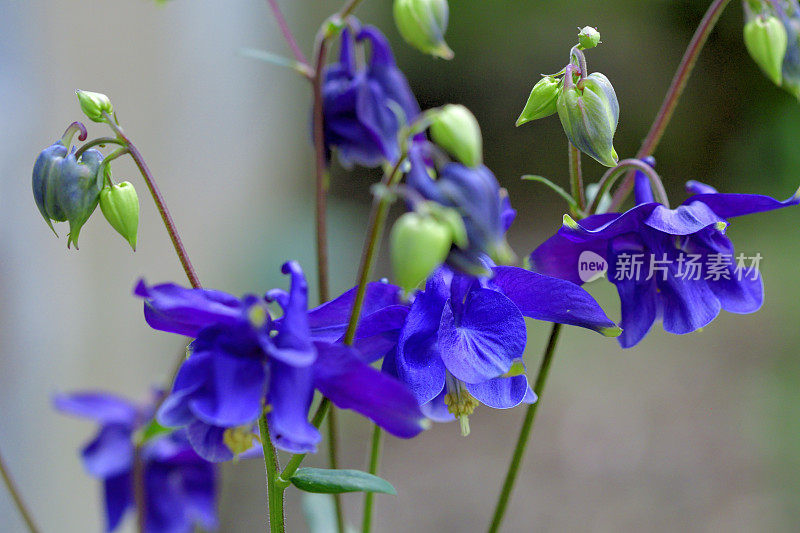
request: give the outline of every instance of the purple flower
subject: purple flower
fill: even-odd
[[[214,530],[217,526],[215,503],[216,474],[214,465],[201,458],[191,447],[184,431],[176,431],[166,436],[156,437],[142,445],[139,452],[142,463],[146,519],[145,531],[149,533],[177,533],[194,531],[195,525]],[[104,481],[104,489],[107,532],[116,529],[127,511],[135,506],[133,475],[136,452],[133,440],[135,432],[140,429],[152,418],[153,404],[141,406],[107,393],[86,392],[71,394],[59,394],[54,399],[54,406],[62,412],[91,419],[100,424],[100,430],[94,439],[85,446],[82,452],[84,466],[89,474]]]
[[[651,189],[644,184],[645,176],[637,176],[637,206],[624,213],[612,213],[589,216],[577,223],[568,218],[558,233],[539,246],[529,257],[535,271],[581,284],[579,271],[582,254],[595,254],[608,262],[608,279],[616,285],[621,303],[621,326],[624,330],[618,341],[624,348],[634,346],[646,335],[657,318],[661,317],[665,331],[677,334],[689,333],[707,325],[724,309],[733,313],[751,313],[759,309],[763,300],[763,286],[757,263],[761,256],[735,256],[733,245],[725,234],[729,218],[800,204],[800,193],[782,202],[766,196],[743,194],[721,194],[711,187],[694,181],[687,182],[687,191],[693,195],[674,210],[653,201]]]
[[[342,32],[339,61],[328,66],[324,73],[323,96],[324,130],[325,147],[329,157],[332,148],[336,148],[341,162],[347,167],[357,164],[367,167],[375,167],[387,162],[395,162],[400,154],[397,136],[401,126],[409,123],[419,115],[420,109],[404,75],[397,67],[388,42],[376,27],[368,26],[359,29],[356,20]],[[359,65],[359,55],[355,48],[368,42],[371,46],[370,60],[366,66]]]
[[[398,381],[371,368],[357,349],[337,343],[343,335],[352,305],[351,292],[310,312],[307,308],[307,284],[300,266],[293,261],[283,265],[283,272],[291,276],[291,291],[271,290],[264,299],[249,295],[240,299],[215,291],[182,288],[171,284],[149,287],[141,281],[135,293],[145,299],[145,319],[156,329],[192,336],[191,353],[178,372],[172,391],[158,411],[158,420],[167,427],[188,427],[189,440],[201,455],[211,461],[227,460],[251,447],[253,428],[266,403],[272,436],[276,447],[295,453],[314,452],[321,437],[316,427],[308,422],[308,412],[316,389],[340,407],[356,410],[399,437],[412,438],[424,428],[424,418],[410,392]],[[396,300],[398,287],[371,283],[367,296],[366,312],[382,302]],[[366,320],[367,329],[359,328],[359,341],[369,354],[381,349],[380,327]],[[283,316],[275,321],[270,317],[265,304],[274,300],[283,310]]]
[[[485,254],[506,263],[512,254],[505,240],[505,234],[513,221],[516,213],[511,207],[506,191],[502,189],[493,173],[483,165],[473,168],[452,162],[443,166],[436,179],[431,177],[426,150],[431,146],[416,142],[409,150],[409,159],[411,166],[406,178],[407,186],[422,198],[456,210],[462,217],[466,231],[468,243],[465,248],[453,247],[448,257],[448,264],[462,271],[475,274],[484,273],[483,258]]]
[[[437,420],[451,420],[455,414],[464,421],[479,402],[498,409],[512,408],[522,402],[534,403],[536,396],[529,386],[521,363],[527,337],[524,317],[590,328],[607,335],[619,334],[619,330],[588,293],[571,283],[514,267],[488,265],[493,273],[493,278],[477,278],[457,273],[446,267],[439,268],[429,279],[424,291],[418,292],[399,334],[397,349],[384,359],[383,370],[397,376],[409,386],[428,416]]]

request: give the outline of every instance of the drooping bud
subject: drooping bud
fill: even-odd
[[[613,137],[617,126],[619,114],[619,104],[613,88],[608,79],[602,73],[593,73],[576,84],[572,80],[572,65],[568,65],[565,77],[564,87],[557,101],[557,110],[564,130],[571,143],[580,150],[605,166],[612,167],[618,163],[618,157],[613,145]]]
[[[70,230],[67,245],[75,244],[77,249],[77,241],[81,228],[97,206],[100,190],[102,186],[102,177],[98,176],[98,171],[104,156],[97,150],[91,149],[82,154],[80,160],[68,152],[69,141],[60,140],[41,152],[35,163],[32,176],[32,187],[35,201],[40,212],[51,229],[55,232],[52,222],[69,221]]]
[[[432,119],[430,130],[432,140],[468,167],[476,167],[482,164],[482,137],[479,124],[473,114],[464,105],[448,104],[432,114]]]
[[[545,76],[538,82],[534,86],[531,92],[523,110],[516,122],[516,127],[528,122],[549,116],[557,112],[557,102],[561,86],[561,80],[550,76]]]
[[[454,55],[444,40],[444,34],[448,25],[449,9],[447,0],[395,0],[393,10],[396,25],[400,34],[406,42],[424,53],[430,54],[445,59],[452,59]]]
[[[77,90],[76,93],[82,110],[88,118],[95,122],[104,122],[103,112],[113,115],[113,107],[110,100],[105,94],[87,91]]]
[[[788,44],[788,38],[786,28],[776,16],[763,16],[759,15],[747,22],[744,28],[744,41],[749,54],[764,72],[776,85],[781,86],[782,82],[782,67]]]
[[[399,218],[392,229],[390,237],[392,267],[397,284],[407,292],[413,291],[426,279],[431,272],[445,261],[453,241],[453,234],[448,224],[440,222],[436,218],[409,211]]]
[[[68,247],[73,243],[78,250],[78,237],[82,227],[97,207],[103,183],[101,165],[103,158],[102,152],[91,148],[82,154],[80,160],[76,160],[73,154],[68,155],[62,162],[58,186],[56,193],[57,200],[63,210],[70,227],[67,243]]]
[[[579,45],[584,49],[590,49],[596,47],[600,42],[600,35],[597,29],[589,26],[586,26],[580,30],[578,37]]]
[[[104,187],[100,193],[99,203],[102,213],[111,226],[128,241],[134,251],[136,250],[139,215],[139,202],[137,194],[132,184],[126,181],[118,184]]]

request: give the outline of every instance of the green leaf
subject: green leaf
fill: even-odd
[[[372,492],[391,494],[396,495],[396,491],[392,485],[381,478],[362,471],[345,469],[338,469],[301,468],[290,478],[290,482],[302,491],[316,493]]]
[[[523,180],[532,181],[544,184],[557,194],[563,198],[574,211],[578,212],[579,210],[576,200],[566,191],[561,187],[555,184],[546,178],[536,175],[525,175],[521,177]]]

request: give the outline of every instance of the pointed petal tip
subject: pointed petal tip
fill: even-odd
[[[616,337],[620,336],[622,332],[622,328],[618,326],[611,327],[607,327],[599,329],[598,332],[607,337]]]

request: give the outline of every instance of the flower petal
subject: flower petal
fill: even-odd
[[[342,337],[346,330],[350,317],[357,290],[356,286],[335,299],[318,306],[307,313],[313,338],[318,341],[333,342]],[[386,307],[395,305],[399,303],[399,287],[388,283],[372,282],[367,285],[362,310],[362,319]]]
[[[321,439],[320,433],[308,420],[308,415],[314,392],[314,367],[308,368],[300,368],[285,364],[280,361],[273,361],[270,366],[270,389],[268,394],[270,431],[272,435],[272,440],[278,448],[294,453],[307,453],[316,451],[316,446]]]
[[[684,205],[692,205],[696,203],[701,203],[705,205],[719,217],[725,219],[793,206],[800,204],[800,190],[795,195],[784,201],[780,201],[765,195],[724,193],[700,194],[692,196],[684,202]]]
[[[186,430],[188,439],[192,447],[200,457],[212,463],[223,462],[233,459],[234,455],[231,451],[224,443],[224,434],[226,428],[207,424],[198,420],[188,426]]]
[[[132,481],[129,473],[125,473],[120,475],[108,478],[104,480],[104,488],[106,520],[106,531],[113,531],[118,527],[126,511],[133,506]]]
[[[131,429],[125,426],[115,425],[108,425],[102,427],[95,439],[83,448],[82,455],[84,467],[90,475],[102,479],[115,476],[131,470],[134,457],[134,446],[131,439]]]
[[[494,268],[492,281],[519,309],[523,315],[534,319],[583,327],[597,331],[607,336],[615,336],[619,334],[619,329],[588,292],[571,282],[554,278],[519,268],[502,266]]]
[[[436,422],[447,422],[454,421],[455,417],[449,410],[448,406],[445,404],[444,399],[447,393],[446,389],[444,389],[431,401],[420,406],[421,410],[426,417]]]
[[[500,292],[488,289],[477,289],[468,294],[463,314],[457,318],[448,302],[443,311],[438,336],[439,347],[444,364],[453,376],[467,383],[479,383],[501,375],[509,370],[514,360],[521,357],[526,343],[526,330],[523,317],[516,305]]]
[[[402,438],[410,438],[415,436],[427,427],[426,420],[419,408],[416,398],[400,381],[365,364],[351,347],[322,343],[316,343],[319,355],[314,365],[314,383],[321,393],[341,408],[354,410],[369,418],[393,435]]]
[[[514,407],[522,403],[529,389],[528,380],[524,373],[520,375],[511,377],[501,377],[495,378],[479,383],[467,383],[466,387],[470,394],[482,403],[490,407],[498,409],[506,409]]]
[[[131,402],[115,395],[103,392],[80,392],[69,394],[57,394],[53,396],[53,404],[56,409],[64,413],[92,419],[101,424],[119,424],[133,427],[137,416],[137,407]]]
[[[195,337],[205,327],[217,324],[230,324],[241,320],[243,307],[240,300],[229,294],[216,290],[185,288],[171,283],[149,286],[140,279],[134,291],[135,295],[145,299],[144,312],[147,323],[154,329]]]

